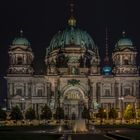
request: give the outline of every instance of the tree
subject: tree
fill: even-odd
[[[56,110],[56,119],[59,120],[64,119],[64,109],[61,107],[57,107]]]
[[[7,116],[6,111],[2,110],[1,106],[0,109],[0,120],[3,120],[1,121],[6,120]]]
[[[103,108],[99,108],[98,113],[97,112],[96,117],[99,117],[100,118],[100,122],[102,125],[103,119],[107,117],[106,110]]]
[[[50,108],[46,105],[42,108],[41,113],[41,119],[43,119],[48,120],[52,118],[52,113]]]
[[[19,107],[18,106],[14,106],[16,107],[13,107],[11,112],[10,115],[10,119],[15,120],[16,120],[16,123],[18,120],[22,120],[23,118],[23,117],[22,113]]]
[[[140,109],[137,109],[137,116],[139,119],[140,115]]]
[[[126,108],[126,110],[124,112],[124,119],[128,121],[130,121],[130,119],[134,119],[136,114],[132,106],[129,104]]]
[[[116,109],[115,108],[111,108],[109,112],[109,118],[114,120],[112,121],[115,122],[113,121],[118,117],[118,113]]]
[[[32,109],[32,107],[31,107],[27,109],[25,114],[25,118],[30,120],[31,121],[36,118],[35,111],[36,110]]]

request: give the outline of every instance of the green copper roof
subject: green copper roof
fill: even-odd
[[[133,46],[133,45],[132,41],[128,38],[123,38],[119,40],[117,44],[119,46],[125,46],[123,45],[128,46]]]
[[[117,43],[116,42],[115,49],[119,49],[130,48],[134,48],[133,43],[131,40],[131,39],[125,37],[121,38]]]
[[[69,26],[69,27],[64,30],[65,31],[60,31],[56,34],[55,34],[50,43],[49,47],[47,49],[47,53],[48,53],[54,50],[54,49],[61,48],[65,47],[71,44],[73,44],[80,47],[84,47],[84,48],[92,50],[96,48],[95,44],[91,37],[90,36],[87,32],[75,27],[71,26]]]
[[[30,42],[25,38],[19,37],[20,38],[15,38],[12,43],[12,45],[19,45],[30,46]]]

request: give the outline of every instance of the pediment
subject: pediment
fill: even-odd
[[[130,52],[131,50],[127,48],[127,49],[122,50],[125,52]]]
[[[134,99],[137,98],[131,95],[127,95],[123,98],[126,99]]]
[[[119,49],[124,52],[130,52],[135,51],[134,48],[131,48],[126,47]]]
[[[22,51],[23,53],[24,50],[22,48],[18,47],[19,48],[15,48],[14,51]]]
[[[16,95],[12,98],[15,99],[21,99],[23,97],[19,95]]]

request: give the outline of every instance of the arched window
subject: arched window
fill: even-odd
[[[124,65],[129,65],[129,63],[128,59],[125,59],[124,61]]]
[[[110,91],[109,89],[105,89],[105,96],[107,97],[111,96]]]
[[[22,96],[22,89],[18,88],[20,89],[16,89],[16,95]]]
[[[18,56],[17,61],[18,66],[19,65],[23,64],[22,57]]]
[[[130,88],[125,88],[124,90],[124,94],[125,96],[130,95]]]
[[[38,97],[41,97],[43,93],[42,90],[43,89],[38,89],[37,94]]]

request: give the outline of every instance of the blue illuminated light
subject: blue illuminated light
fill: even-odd
[[[106,67],[103,67],[103,74],[107,75],[111,74],[112,68],[108,66],[104,66]]]

